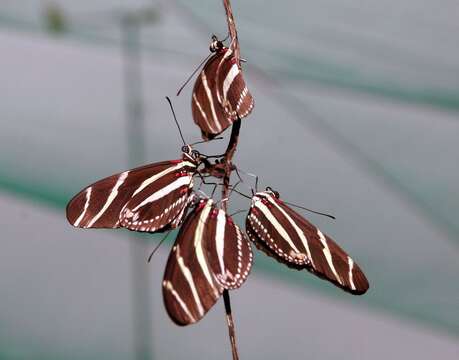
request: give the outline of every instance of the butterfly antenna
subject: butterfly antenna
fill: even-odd
[[[180,126],[175,113],[172,103],[169,97],[167,95],[166,98],[170,106],[174,119],[175,122],[179,131],[181,139],[182,139],[183,143],[185,146],[187,145],[185,140],[184,139],[183,134],[181,130]]]
[[[221,140],[225,138],[223,137],[218,137],[208,140],[204,140],[200,141],[190,144],[190,146],[194,146],[200,144],[206,143],[217,140]]]
[[[253,196],[257,191],[258,193],[258,179],[259,179],[257,175],[246,172],[236,167],[235,170],[238,177],[245,186],[251,190]],[[255,192],[254,189],[245,183],[240,174],[240,172],[248,176],[255,178]]]
[[[239,180],[236,184],[231,187],[231,190],[228,195],[228,198],[230,198],[232,194],[240,183],[243,181],[241,180]]]
[[[153,256],[162,244],[167,238],[171,232],[170,230],[163,238],[159,243],[154,249],[148,258],[147,262],[150,263]]]
[[[330,218],[334,220],[336,220],[336,217],[332,215],[325,213],[320,212],[313,210],[310,209],[305,207],[294,204],[289,202],[283,201],[285,204],[301,209],[312,213]]]
[[[244,210],[239,210],[229,215],[231,217],[232,217],[241,213],[248,211],[247,209],[242,209]]]
[[[199,70],[207,61],[213,54],[214,53],[211,53],[202,61],[188,78],[185,82],[180,88],[177,93],[176,96],[179,96],[182,91],[194,76]]]
[[[235,190],[234,188],[231,190],[238,194],[246,198],[251,200],[252,198],[252,197],[247,195],[243,193],[238,191],[239,190]]]
[[[215,184],[211,194],[211,198],[213,198],[215,194],[216,190],[218,186],[218,184]]]

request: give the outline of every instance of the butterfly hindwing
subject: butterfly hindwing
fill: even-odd
[[[67,219],[74,227],[89,228],[112,228],[125,227],[132,230],[145,231],[152,231],[148,226],[139,227],[132,221],[135,217],[136,221],[149,221],[155,218],[160,213],[155,213],[149,209],[169,208],[178,201],[171,214],[179,214],[187,202],[182,199],[192,186],[192,174],[195,170],[197,164],[184,160],[165,161],[144,166],[105,178],[87,187],[74,197],[67,206]],[[160,221],[154,222],[156,230],[167,225],[166,221],[172,218],[163,216]]]
[[[200,203],[197,208],[188,215],[180,229],[168,259],[163,281],[163,297],[166,309],[171,319],[177,324],[182,326],[192,324],[200,320],[218,300],[223,291],[223,287],[218,282],[207,259],[205,242],[209,240],[206,233],[206,222],[212,210],[212,205]]]
[[[270,191],[255,194],[252,201],[252,205],[246,220],[246,229],[250,239],[254,242],[264,251],[281,262],[296,269],[307,269],[320,277],[330,281],[348,292],[355,294],[363,294],[369,287],[367,279],[358,265],[330,238],[279,199]]]
[[[250,244],[242,232],[224,211],[215,207],[212,200],[201,200],[195,210],[189,214],[181,227],[167,263],[163,284],[163,295],[165,306],[172,320],[179,325],[187,325],[199,321],[217,301],[224,289],[234,289],[240,287],[249,274],[252,263],[252,253]]]
[[[237,225],[233,221],[223,210],[214,207],[211,212],[207,224],[206,228],[209,235],[206,244],[207,255],[213,272],[216,276],[218,282],[226,289],[234,289],[238,288],[244,283],[248,276],[252,265],[253,256],[250,244],[248,240]]]
[[[121,213],[121,218],[120,222],[121,226],[135,231],[141,231],[154,232],[173,222],[188,204],[192,193],[193,185],[193,173],[186,170],[181,172],[173,171],[165,174],[143,188],[139,188],[126,205],[124,209]]]
[[[220,64],[217,73],[217,95],[220,103],[227,117],[233,122],[238,118],[243,118],[250,114],[254,106],[254,100],[248,89],[243,77],[243,73],[231,49],[228,49],[224,56],[224,60]]]

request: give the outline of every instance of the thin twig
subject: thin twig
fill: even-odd
[[[239,138],[239,134],[241,125],[241,120],[238,115],[238,119],[233,123],[232,130],[228,146],[223,159],[224,171],[222,193],[222,200],[228,198],[229,194],[231,173],[233,169],[232,160],[236,151]],[[233,360],[239,360],[234,323],[232,315],[229,291],[225,289],[223,293],[227,323],[232,350],[232,354]],[[229,33],[231,35],[232,41],[231,47],[234,52],[236,58],[239,63],[239,48],[236,29],[233,16],[230,0],[223,0],[223,3],[227,17]],[[221,205],[223,210],[227,212],[227,205],[228,201],[222,201]]]
[[[232,163],[232,159],[236,151],[238,142],[241,124],[241,120],[239,119],[234,122],[232,127],[232,131],[229,143],[223,159],[224,165],[224,173],[222,191],[222,199],[226,199],[228,197],[230,188],[230,179],[233,168]],[[232,351],[233,360],[237,360],[239,359],[236,341],[235,328],[231,309],[230,296],[228,290],[224,290],[223,294],[228,328]],[[227,201],[222,201],[222,208],[226,213],[227,209]]]

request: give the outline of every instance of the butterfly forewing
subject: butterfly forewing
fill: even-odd
[[[173,248],[169,256],[163,282],[163,296],[166,308],[172,320],[179,325],[186,325],[194,323],[201,319],[215,303],[225,289],[234,289],[240,287],[247,277],[250,271],[253,257],[250,244],[239,228],[223,210],[217,209],[211,200],[201,200],[198,206],[185,220],[180,230]]]
[[[121,214],[121,226],[132,230],[153,232],[169,224],[181,214],[189,202],[193,186],[192,173],[187,169],[180,172],[173,171],[164,175],[135,194],[125,207]]]
[[[245,84],[240,67],[238,65],[233,53],[231,49],[223,48],[215,53],[207,62],[198,77],[195,84],[192,95],[192,113],[194,121],[201,129],[202,135],[204,139],[210,139],[221,133],[239,117],[242,118],[248,115],[251,111],[253,107],[253,99]]]
[[[159,221],[155,221],[156,216],[160,215],[162,211],[156,212],[149,210],[172,208],[168,213],[180,214],[183,206],[187,205],[187,201],[181,201],[186,191],[192,187],[191,174],[196,170],[196,164],[184,159],[156,163],[144,166],[105,178],[87,187],[74,197],[67,206],[67,219],[74,227],[89,228],[115,228],[123,226],[133,230],[146,231],[151,231],[149,227],[145,225],[152,219],[156,230],[167,225],[166,221],[171,219],[163,215]],[[136,221],[146,221],[141,227],[133,223]]]
[[[354,294],[361,294],[367,291],[369,285],[365,276],[357,264],[330,238],[324,234],[320,230],[278,199],[270,192],[262,192],[255,195],[252,202],[252,206],[247,218],[246,225],[248,236],[260,248],[281,262],[298,269],[306,268],[317,275]]]

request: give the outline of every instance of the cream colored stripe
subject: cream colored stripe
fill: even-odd
[[[353,272],[354,263],[352,259],[348,256],[349,272],[349,279],[351,287],[352,290],[356,290],[356,288],[353,279],[353,275],[352,270]]]
[[[227,49],[227,50],[222,58],[219,63],[218,66],[216,75],[218,75],[216,82],[218,84],[220,83],[219,78],[220,73],[220,69],[228,58],[231,57],[232,53],[231,49]],[[224,90],[217,86],[217,99],[220,104],[224,107],[224,100],[226,100],[226,95],[227,91],[223,93],[223,98],[222,100],[222,95],[220,92],[220,90]],[[229,91],[229,87],[228,85],[228,89]]]
[[[239,68],[238,68],[237,64],[233,64],[224,81],[223,86],[223,99],[226,100],[227,98],[227,94],[233,82],[236,77],[240,72]]]
[[[77,227],[78,227],[83,218],[86,213],[89,206],[90,201],[91,197],[92,187],[88,187],[86,191],[86,200],[83,211],[82,212],[77,220],[75,221],[74,226]]]
[[[168,168],[159,173],[154,175],[142,182],[142,184],[136,190],[133,194],[132,196],[136,195],[145,188],[162,177],[170,173],[180,169],[187,166],[191,167],[195,167],[196,165],[190,162],[182,161],[176,165]]]
[[[211,132],[215,132],[215,130],[212,126],[207,117],[207,116],[198,100],[197,99],[196,94],[193,93],[193,99],[201,114],[201,115],[204,119],[207,125],[207,126]]]
[[[133,209],[132,208],[132,212],[135,212],[145,205],[153,202],[165,196],[184,185],[189,185],[192,180],[192,176],[182,176],[176,180],[165,187],[162,188],[145,199],[137,206]]]
[[[300,253],[300,252],[296,247],[292,240],[288,234],[282,226],[277,220],[271,213],[269,209],[263,204],[261,200],[257,201],[255,199],[254,206],[256,207],[264,214],[267,219],[275,228],[279,233],[281,236],[290,246],[295,252]]]
[[[196,320],[191,313],[188,308],[186,304],[181,298],[174,288],[173,287],[172,283],[169,281],[164,281],[163,286],[169,291],[170,291],[173,296],[182,309],[185,314],[189,317],[191,323],[192,322],[196,322]]]
[[[284,209],[282,209],[272,197],[270,194],[266,193],[263,194],[268,198],[268,201],[272,204],[286,217],[297,233],[301,240],[307,252],[308,258],[308,260],[310,260],[312,266],[314,267],[314,265],[311,253],[309,247],[308,241],[304,233],[298,226],[294,220],[286,213]]]
[[[218,119],[215,108],[212,95],[207,81],[207,78],[204,71],[202,71],[201,76],[202,83],[208,98],[210,107],[211,109],[213,119],[218,133],[222,131],[222,128],[218,120]]]
[[[87,226],[87,227],[91,227],[105,212],[118,195],[118,191],[126,179],[129,173],[129,171],[128,171],[121,173],[108,198],[103,207],[99,212],[91,221]]]
[[[208,217],[212,208],[212,200],[209,200],[204,208],[201,212],[195,232],[194,241],[194,249],[196,253],[197,258],[203,273],[206,278],[209,285],[214,291],[214,297],[218,298],[219,294],[214,284],[214,279],[210,271],[206,257],[204,253],[204,250],[202,242],[206,223]]]
[[[335,277],[340,284],[343,285],[343,283],[334,266],[333,261],[332,255],[328,246],[327,240],[326,239],[322,232],[318,229],[317,228],[317,233],[321,242],[322,242],[324,248],[323,251],[325,257],[328,263],[330,268],[335,276]]]
[[[193,278],[192,274],[188,267],[185,265],[183,257],[180,256],[180,249],[178,245],[177,244],[176,251],[176,258],[180,268],[189,286],[193,296],[195,302],[197,307],[198,313],[202,316],[204,315],[204,311],[198,292],[195,284]]]
[[[220,265],[221,271],[221,272],[224,276],[226,272],[225,268],[224,259],[224,245],[225,235],[226,217],[224,211],[220,210],[217,217],[216,236],[217,254]]]

